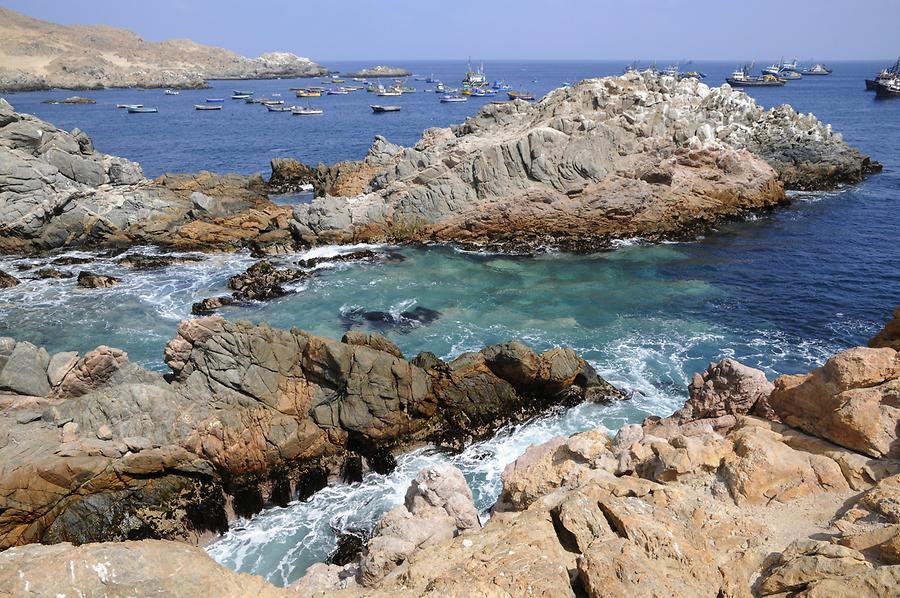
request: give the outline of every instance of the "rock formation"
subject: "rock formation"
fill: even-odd
[[[693,380],[689,403],[662,426],[658,420],[624,426],[614,436],[602,427],[530,448],[503,472],[503,492],[482,529],[461,475],[450,466],[425,469],[412,483],[402,504],[384,515],[359,559],[343,565],[315,565],[290,589],[275,589],[256,578],[230,573],[195,550],[174,542],[143,542],[17,547],[0,554],[0,590],[11,593],[53,587],[88,593],[95,588],[126,593],[134,587],[161,588],[175,596],[193,596],[206,580],[219,579],[216,595],[391,596],[711,596],[851,596],[858,598],[900,596],[900,459],[856,451],[854,447],[882,447],[884,430],[895,430],[899,420],[885,385],[900,379],[895,367],[897,350],[855,348],[834,356],[825,366],[798,381],[790,375],[778,379],[768,405],[787,422],[779,423],[754,415],[766,388],[760,372],[726,359]],[[835,434],[835,425],[820,426],[821,412],[801,413],[792,407],[811,391],[798,389],[810,383],[825,391],[828,406],[842,395],[852,404],[855,392],[879,389],[881,407],[853,411],[869,420],[853,434]],[[532,360],[499,359],[508,349],[496,348],[481,354],[492,371],[521,374],[518,385],[547,383]],[[203,363],[232,344],[215,341],[218,348],[193,361],[169,355],[179,378],[191,366],[205,378],[214,370]],[[168,586],[171,564],[189,563],[183,586]],[[365,335],[355,335],[351,347],[368,346]],[[136,559],[147,558],[147,567],[129,567]],[[23,412],[18,419],[26,423],[39,416]]]
[[[167,87],[176,88],[206,87],[206,79],[256,79],[318,76],[327,74],[328,70],[305,58],[283,52],[272,52],[253,59],[244,57],[224,49],[201,45],[189,40],[171,40],[157,43],[145,41],[130,31],[106,26],[63,26],[29,17],[0,6],[0,39],[5,40],[0,49],[0,91],[20,91],[55,88],[76,89],[91,89],[107,87]]]
[[[341,342],[307,334],[215,318],[182,321],[177,336],[165,348],[165,360],[172,372],[166,377],[135,366],[121,350],[101,346],[83,356],[71,352],[52,355],[29,343],[0,337],[0,548],[35,542],[49,543],[164,538],[197,541],[206,531],[223,532],[230,514],[250,515],[268,504],[285,504],[304,491],[319,489],[349,461],[366,463],[376,469],[393,460],[383,456],[419,441],[457,447],[487,435],[500,426],[529,416],[551,406],[620,395],[570,350],[553,349],[539,356],[518,343],[493,346],[446,363],[427,352],[407,362],[391,342],[375,334],[351,333]]]
[[[384,65],[380,65],[370,68],[365,68],[355,72],[343,74],[345,77],[364,78],[399,77],[406,77],[412,75],[409,71],[403,68]]]
[[[858,180],[880,166],[850,147],[812,115],[799,115],[785,105],[766,112],[745,94],[725,86],[711,89],[700,82],[646,74],[590,80],[553,91],[535,105],[522,101],[487,106],[459,127],[427,130],[415,147],[369,156],[354,169],[345,163],[334,172],[320,166],[311,178],[339,180],[342,173],[353,173],[340,188],[343,197],[325,197],[294,209],[294,237],[307,244],[372,240],[418,241],[435,240],[505,247],[550,245],[579,250],[597,249],[615,238],[639,236],[655,239],[693,235],[719,220],[786,203],[784,188],[818,189]]]
[[[33,116],[17,112],[4,100],[0,99],[0,252],[30,252],[64,247],[145,244],[184,249],[235,249],[252,243],[261,246],[292,242],[287,226],[291,209],[268,202],[264,185],[260,177],[221,176],[205,172],[192,175],[166,175],[152,181],[145,179],[138,163],[96,152],[90,138],[80,130],[65,132]]]

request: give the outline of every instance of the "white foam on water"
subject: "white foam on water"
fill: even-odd
[[[361,243],[352,245],[327,245],[314,247],[296,255],[300,259],[326,258],[335,257],[344,254],[366,250],[377,250],[385,247],[385,245]]]

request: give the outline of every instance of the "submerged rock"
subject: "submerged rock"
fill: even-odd
[[[87,271],[82,271],[78,273],[77,282],[78,286],[89,288],[107,288],[115,285],[122,281],[120,278],[92,273]]]
[[[200,262],[203,258],[195,256],[148,255],[140,254],[130,254],[117,261],[119,265],[139,270],[156,269],[178,264]]]
[[[430,324],[440,318],[440,312],[423,306],[416,306],[415,308],[401,312],[396,317],[389,312],[374,310],[366,310],[362,308],[352,308],[341,313],[341,320],[348,329],[357,326],[368,326],[380,331],[396,330],[402,333],[406,333],[417,327]]]
[[[275,298],[288,294],[281,284],[295,281],[308,275],[307,273],[301,270],[290,268],[278,269],[269,262],[265,261],[260,261],[248,268],[244,273],[233,276],[229,280],[229,287],[235,290],[233,296],[235,300],[263,300]]]
[[[15,277],[0,270],[0,288],[9,288],[18,285],[20,281]]]

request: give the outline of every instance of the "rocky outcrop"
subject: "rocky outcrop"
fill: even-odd
[[[776,380],[770,403],[783,422],[812,434],[873,457],[900,458],[900,445],[898,425],[900,418],[900,354],[890,347],[876,348],[858,347],[835,355],[821,367],[806,375],[784,376]]]
[[[487,106],[459,127],[427,130],[414,148],[406,148],[348,198],[327,197],[294,208],[293,232],[304,244],[375,240],[416,241],[431,240],[514,248],[547,245],[587,251],[605,246],[611,239],[638,236],[654,239],[695,235],[719,219],[734,217],[787,202],[783,188],[828,188],[839,183],[856,181],[877,166],[811,116],[798,115],[785,106],[766,112],[745,94],[725,86],[711,89],[700,82],[646,74],[590,80],[553,91],[535,105],[519,101]]]
[[[50,104],[69,104],[73,105],[82,104],[96,104],[96,100],[80,96],[72,96],[61,100],[54,99],[46,100],[41,103]]]
[[[9,288],[18,285],[20,281],[15,277],[7,273],[0,271],[0,288]]]
[[[149,42],[126,30],[103,26],[64,26],[31,18],[0,6],[0,38],[5,40],[0,52],[0,91],[22,91],[54,88],[77,89],[93,89],[107,87],[157,87],[186,88],[207,87],[206,79],[258,79],[320,76],[327,74],[327,70],[308,59],[284,52],[272,52],[251,59],[220,48],[206,46],[187,40],[170,40],[162,42]]]
[[[4,100],[0,99],[0,252],[25,252],[77,246],[126,246],[134,244],[150,244],[179,249],[234,249],[254,243],[261,245],[283,241],[292,242],[288,232],[289,208],[272,204],[267,200],[264,182],[259,177],[221,176],[206,172],[190,175],[167,175],[153,181],[145,179],[138,164],[96,152],[88,135],[78,130],[65,132],[33,116],[17,112]]]
[[[397,77],[406,77],[412,74],[406,69],[384,65],[379,65],[374,67],[362,69],[358,71],[344,74],[345,77],[364,78]]]
[[[102,346],[82,357],[72,353],[51,354],[29,343],[0,339],[0,548],[35,542],[51,543],[166,538],[196,542],[203,533],[224,531],[229,514],[250,515],[268,504],[287,504],[302,491],[320,488],[329,476],[337,477],[347,461],[379,470],[391,467],[390,451],[423,442],[457,447],[551,406],[618,394],[571,350],[553,349],[539,356],[517,343],[489,347],[446,363],[427,353],[406,362],[395,345],[373,334],[349,336],[346,342],[217,318],[183,321],[164,354],[171,373],[166,377],[131,364],[123,351]],[[428,505],[416,498],[413,515],[437,506],[423,481],[418,492]],[[455,498],[443,509],[451,516],[462,517]]]
[[[879,348],[888,347],[900,351],[900,305],[893,312],[892,319],[886,324],[884,328],[869,341],[868,346],[874,348]]]
[[[82,271],[78,273],[77,282],[78,286],[89,288],[107,288],[112,286],[121,282],[120,278],[92,273],[87,271]]]

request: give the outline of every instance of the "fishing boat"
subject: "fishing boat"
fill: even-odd
[[[253,95],[254,93],[253,91],[245,90],[233,90],[233,95],[237,95],[246,96]]]
[[[900,72],[900,58],[899,58],[892,67],[883,69],[872,79],[866,79],[865,82],[867,91],[876,91],[879,83],[896,78]]]
[[[334,78],[330,80],[332,84],[341,84],[346,83],[346,79]]]
[[[219,103],[224,102],[224,98],[206,98],[205,102],[210,103]]]
[[[267,100],[264,98],[260,98],[248,97],[246,98],[245,99],[245,103],[248,104],[260,104]]]
[[[734,70],[730,77],[726,78],[726,82],[733,87],[766,87],[781,86],[785,85],[785,81],[771,74],[767,74],[760,77],[749,76],[749,73],[752,67],[750,65]]]
[[[775,76],[786,81],[793,80],[801,79],[803,75],[799,72],[794,70],[782,70]]]
[[[444,83],[438,81],[435,88],[435,93],[446,93],[446,87]]]
[[[275,105],[266,105],[267,110],[270,112],[291,112],[294,108],[293,106]]]
[[[129,106],[127,109],[128,113],[158,113],[158,107],[145,107]]]
[[[468,98],[462,95],[445,95],[439,100],[443,103],[455,103],[464,102],[468,101]]]
[[[303,116],[314,115],[320,115],[324,114],[324,110],[316,108],[295,106],[291,108],[292,115],[299,115]]]
[[[245,94],[235,94],[231,96],[231,99],[237,100],[250,98],[252,96]]]
[[[400,96],[403,94],[402,90],[390,89],[392,90],[384,90],[377,93],[377,96],[382,97],[393,97]]]
[[[404,86],[403,88],[402,86],[402,93],[406,94],[407,93],[416,93],[417,91],[415,87],[408,86]]]
[[[222,105],[218,104],[214,105],[204,104],[195,104],[194,107],[196,110],[205,111],[209,111],[222,110]]]
[[[166,89],[164,93],[166,95],[172,96],[179,95],[180,92],[175,90],[170,89]]]
[[[483,64],[476,70],[472,70],[470,59],[467,63],[467,70],[462,83],[475,86],[479,86],[487,83]]]
[[[401,110],[401,106],[393,105],[371,105],[370,108],[376,113],[398,112]]]
[[[520,99],[522,100],[531,101],[535,99],[534,95],[530,92],[514,91],[507,92],[508,99],[512,100]]]
[[[282,105],[285,103],[284,100],[277,100],[265,99],[258,102],[266,106],[273,106]]]
[[[321,96],[321,92],[317,91],[307,90],[300,90],[295,92],[295,95],[302,98],[319,97]]]
[[[685,79],[695,79],[700,80],[705,79],[707,75],[701,72],[697,71],[689,71],[684,73],[681,77]]]
[[[900,78],[896,78],[883,80],[878,83],[875,90],[877,98],[887,98],[900,97]]]
[[[803,75],[812,76],[822,76],[831,74],[832,70],[828,68],[823,64],[817,63],[811,67],[804,69],[801,71]]]
[[[118,109],[137,108],[143,108],[143,104],[117,104],[116,108]]]
[[[349,95],[349,91],[345,89],[330,89],[326,91],[327,95]]]
[[[511,86],[503,81],[499,80],[495,80],[492,85],[493,90],[500,90],[505,91],[511,89]]]

